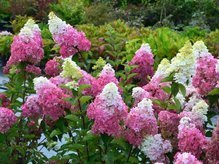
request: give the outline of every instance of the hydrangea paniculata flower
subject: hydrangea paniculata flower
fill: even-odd
[[[38,95],[32,95],[28,96],[28,97],[26,101],[22,106],[21,109],[22,107],[22,114],[24,117],[35,118],[33,119],[38,118],[41,116],[42,116],[42,110],[38,102]]]
[[[63,91],[63,90],[58,87],[47,79],[40,77],[39,78],[35,78],[34,80],[37,96],[38,94],[38,102],[42,109],[44,115],[50,118],[54,121],[55,121],[60,117],[64,115],[64,110],[67,108],[69,108],[69,105],[64,99],[68,97]]]
[[[206,148],[206,159],[208,163],[218,163],[219,161],[219,119],[217,122],[217,125],[213,131],[211,140],[207,142],[209,143],[207,145]]]
[[[200,41],[196,41],[192,47],[193,47],[193,51],[196,58],[197,59],[207,56],[208,56],[209,53],[207,48],[203,41],[201,39]]]
[[[46,63],[45,70],[45,72],[47,75],[52,77],[57,76],[61,73],[61,67],[60,63],[55,59],[57,58],[54,58],[50,60]]]
[[[87,110],[87,115],[89,119],[93,119],[94,120],[94,124],[92,128],[92,131],[97,134],[106,134],[114,136],[119,136],[123,127],[119,123],[124,122],[126,117],[128,113],[128,108],[123,101],[121,95],[119,94],[118,87],[112,82],[106,85],[103,89],[101,93],[95,98],[94,102],[90,104]]]
[[[134,145],[137,146],[141,143],[143,138],[148,135],[154,135],[158,133],[158,130],[157,121],[154,115],[152,105],[152,101],[149,99],[144,98],[141,102],[139,102],[137,107],[132,108],[127,117],[125,124],[127,127],[128,128],[125,133],[125,136],[129,143]]]
[[[200,130],[196,128],[194,124],[190,123],[191,121],[191,119],[187,117],[183,117],[180,121],[178,136],[178,147],[181,152],[189,152],[197,158],[198,158],[202,155],[203,151],[206,146],[207,141],[205,136],[202,134]]]
[[[176,57],[172,58],[171,62],[171,66],[173,70],[174,71],[175,71],[174,77],[175,81],[181,84],[186,85],[188,81],[189,85],[190,84],[192,79],[191,77],[195,74],[195,56],[193,52],[191,43],[190,42],[186,42],[184,46],[180,49],[178,55],[177,53]]]
[[[153,73],[153,67],[154,61],[152,52],[150,47],[149,44],[142,44],[141,48],[140,49],[136,51],[135,55],[132,60],[131,59],[130,65],[136,65],[137,67],[138,68],[134,68],[133,71],[135,73],[137,73],[136,78],[140,80],[140,85],[144,85],[147,84],[148,80],[147,78],[148,76],[152,77]]]
[[[52,12],[49,15],[49,19],[48,23],[49,25],[49,29],[52,34],[54,40],[60,47],[60,54],[64,57],[68,57],[75,54],[79,51],[87,51],[90,49],[91,45],[90,41],[88,40],[83,32],[79,32],[74,28],[70,25],[63,21],[59,18]]]
[[[105,85],[111,82],[115,83],[117,86],[118,88],[119,84],[119,83],[116,77],[115,76],[115,72],[111,65],[110,64],[106,64],[103,68],[103,69],[97,79],[94,81],[92,87],[93,85],[93,92],[94,96],[98,95],[101,92]]]
[[[175,158],[174,163],[175,164],[202,164],[202,162],[200,161],[193,155],[190,153],[184,152],[182,153],[177,153],[174,158]]]
[[[172,152],[172,147],[171,143],[167,140],[163,140],[161,136],[161,134],[157,134],[153,136],[147,136],[143,141],[141,144],[140,149],[151,161],[156,162],[165,162],[165,154],[169,152]]]
[[[196,73],[192,80],[192,82],[193,86],[197,88],[200,94],[205,95],[212,90],[216,86],[218,81],[219,81],[219,73],[217,73],[215,67],[216,69],[217,60],[210,54],[206,56],[199,59],[198,58],[197,64]]]
[[[136,105],[142,100],[145,98],[150,98],[149,93],[142,88],[140,87],[136,87],[134,88],[133,88],[132,92],[132,96],[135,100],[134,105]]]
[[[17,119],[13,111],[7,108],[1,107],[0,108],[0,133],[5,133],[10,129],[13,124],[15,124],[15,123]]]
[[[21,62],[26,62],[32,64],[36,64],[40,62],[44,55],[42,40],[40,32],[40,30],[37,24],[35,24],[34,20],[30,19],[29,19],[24,26],[20,31],[20,33],[16,36],[14,37],[13,42],[11,45],[11,55],[4,69],[4,73],[8,73],[12,65],[15,65],[20,63]]]
[[[25,71],[31,73],[35,75],[40,75],[41,73],[41,69],[38,67],[37,66],[28,64],[25,68]]]
[[[161,111],[158,115],[159,125],[159,127],[161,131],[162,137],[165,139],[169,139],[171,142],[174,148],[175,146],[176,148],[177,142],[178,127],[180,119],[178,115],[178,114],[171,112],[167,111],[163,110],[165,111]]]

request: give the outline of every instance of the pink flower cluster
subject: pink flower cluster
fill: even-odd
[[[89,119],[93,119],[94,120],[94,124],[92,127],[92,131],[97,134],[106,134],[114,136],[120,136],[121,134],[122,128],[121,123],[124,122],[126,117],[128,113],[128,108],[123,101],[121,96],[118,91],[118,87],[112,82],[105,85],[105,86],[100,94],[95,98],[94,102],[90,104],[87,110],[87,115]]]
[[[40,77],[35,79],[34,79],[36,94],[37,95],[32,95],[27,98],[27,100],[22,107],[22,115],[25,117],[30,117],[31,119],[35,118],[39,118],[41,116],[45,116],[47,120],[48,119],[52,119],[50,120],[55,121],[57,120],[65,114],[65,109],[70,109],[70,107],[69,103],[63,100],[69,96],[60,88],[47,79],[45,78]]]
[[[211,140],[209,141],[208,142],[206,148],[206,156],[207,162],[210,164],[210,163],[214,164],[213,163],[217,164],[219,161],[219,121],[218,119],[217,125],[214,130],[212,136]]]
[[[161,133],[164,138],[165,139],[169,139],[171,142],[173,146],[173,147],[177,147],[176,144],[177,146],[177,141],[178,127],[180,119],[178,115],[178,114],[172,112],[166,111],[161,111],[158,116],[159,126]]]
[[[60,54],[64,57],[68,57],[75,54],[79,51],[89,51],[89,50],[91,46],[91,42],[88,40],[83,32],[79,32],[74,28],[71,25],[67,24],[59,18],[53,13],[51,12],[49,15],[50,20],[49,21],[49,28],[54,40],[60,47]]]
[[[139,85],[143,86],[144,85],[148,83],[148,76],[152,77],[153,73],[153,66],[154,62],[153,55],[150,48],[149,44],[143,44],[140,49],[136,52],[134,57],[133,58],[130,63],[130,65],[136,65],[137,67],[138,68],[134,68],[133,71],[134,73],[138,73],[137,74],[135,78],[139,80],[140,80]]]
[[[174,158],[175,158],[174,163],[175,164],[202,164],[202,162],[198,160],[195,156],[190,153],[185,152],[183,153],[177,153]]]
[[[206,56],[199,59],[198,58],[197,64],[196,73],[194,77],[193,78],[192,82],[193,86],[197,88],[200,94],[205,95],[209,92],[216,86],[218,81],[219,81],[219,73],[216,72],[216,69],[217,59],[216,59],[210,54]]]
[[[1,106],[6,108],[9,107],[11,102],[10,101],[6,96],[4,93],[0,93],[0,96]]]
[[[40,75],[41,73],[41,69],[38,67],[37,66],[28,64],[25,69],[25,71],[31,73],[35,75]]]
[[[2,107],[0,107],[0,133],[5,133],[10,129],[13,124],[15,124],[15,123],[17,119],[13,111],[10,109]]]
[[[132,144],[136,146],[140,145],[144,137],[148,135],[154,135],[158,133],[158,130],[157,121],[154,115],[152,107],[152,103],[151,100],[147,99],[143,99],[138,105],[137,107],[132,108],[127,117],[125,124],[128,129],[126,130],[125,135],[126,139],[128,140],[130,144]]]
[[[34,22],[34,21],[30,19],[21,30],[18,36],[15,36],[11,45],[11,55],[4,69],[4,73],[9,73],[9,71],[12,65],[16,65],[22,62],[24,62],[32,64],[36,64],[40,62],[44,55],[44,53],[41,35],[40,33],[40,29],[38,27]]]
[[[178,140],[178,147],[181,152],[189,152],[196,157],[199,158],[202,154],[206,146],[207,142],[206,137],[202,134],[200,130],[195,127],[194,124],[189,123],[189,124],[180,126],[182,127],[181,129],[179,125]]]
[[[55,59],[57,58],[54,58],[50,60],[46,63],[45,70],[45,72],[47,75],[52,77],[57,76],[61,73],[61,67],[60,63]]]
[[[93,90],[93,95],[96,96],[102,91],[105,85],[111,82],[112,82],[117,85],[117,87],[119,86],[119,82],[116,78],[115,76],[115,72],[111,65],[110,64],[106,64],[101,72],[99,76],[96,80],[94,80],[92,84]],[[120,91],[121,93],[121,90]]]
[[[23,104],[21,110],[22,108],[22,115],[25,117],[34,118],[32,119],[39,118],[41,115],[42,117],[42,109],[39,104],[38,101],[38,95],[30,95],[27,99],[25,103]]]
[[[88,95],[95,96],[93,85],[97,83],[95,83],[96,81],[96,79],[91,75],[85,71],[83,70],[81,70],[82,76],[83,77],[79,79],[78,83],[79,85],[83,85],[87,84],[85,85],[90,85],[90,87],[85,89],[83,92],[83,94]]]

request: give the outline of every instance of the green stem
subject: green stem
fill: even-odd
[[[86,128],[85,121],[85,120],[82,109],[80,99],[78,99],[79,111],[80,109],[82,121],[83,129],[85,129]],[[86,140],[85,145],[86,150],[88,161],[89,159],[89,154],[88,143]]]
[[[128,156],[127,161],[128,162],[132,152],[132,145],[131,148],[130,148]]]

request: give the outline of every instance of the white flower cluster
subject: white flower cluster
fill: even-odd
[[[173,70],[176,72],[174,76],[175,81],[181,84],[186,85],[187,80],[190,84],[191,83],[192,77],[195,73],[195,56],[192,50],[192,46],[190,42],[187,42],[179,51],[179,52],[171,61],[171,67],[173,67]]]
[[[195,124],[191,123],[193,121],[188,117],[182,117],[180,120],[180,123],[178,127],[179,134],[182,130],[182,129],[186,128],[190,129],[191,128],[195,128]]]
[[[152,78],[152,79],[156,78],[160,76],[163,78],[168,77],[173,70],[173,68],[172,68],[170,63],[168,59],[165,58],[163,59],[162,60],[158,66],[157,70],[153,77]]]
[[[63,33],[64,32],[66,27],[67,27],[67,25],[65,21],[63,21],[52,12],[50,12],[49,15],[49,22],[48,20],[49,28],[50,32],[54,35],[55,34]]]
[[[137,53],[141,51],[144,51],[150,53],[152,52],[150,45],[147,43],[143,44],[142,44],[140,49],[135,52]]]
[[[207,48],[202,40],[195,42],[193,46],[193,52],[195,56],[197,59],[208,55],[208,53],[209,53]]]
[[[0,37],[3,36],[8,36],[12,35],[12,33],[7,31],[1,31],[0,33]]]
[[[195,105],[194,107],[193,105],[192,112],[197,113],[200,118],[202,118],[203,121],[207,121],[207,116],[206,116],[208,111],[208,107],[209,107],[207,103],[203,100],[199,100],[201,101],[198,101]]]
[[[143,141],[140,147],[141,151],[152,161],[162,162],[165,159],[164,154],[172,151],[172,147],[171,143],[167,140],[163,140],[161,136],[161,134],[157,134],[153,136],[147,136]]]
[[[63,63],[62,66],[63,70],[60,75],[63,77],[67,78],[71,78],[75,80],[80,79],[82,76],[81,70],[79,66],[73,61],[72,62],[71,58],[66,58]]]
[[[115,71],[109,63],[107,63],[103,68],[99,76],[101,76],[105,74],[107,75],[108,74],[115,75]]]
[[[39,89],[39,87],[40,89],[42,85],[46,83],[50,83],[50,81],[45,77],[39,76],[41,77],[37,77],[33,79],[34,87],[34,88],[37,92]]]
[[[152,105],[153,105],[151,100],[146,98],[145,98],[140,102],[138,103],[137,107],[140,108],[140,109],[145,111],[146,109],[146,112],[149,114],[147,115],[153,116],[154,115],[153,111],[154,111],[152,107]]]
[[[24,36],[29,38],[33,37],[34,32],[37,32],[35,31],[39,32],[40,30],[38,26],[33,19],[29,19],[25,24],[24,26],[20,31],[19,36]]]
[[[140,87],[136,87],[132,89],[132,97],[136,99],[136,98],[140,98],[143,94],[148,94],[146,93],[150,94],[144,90],[144,89]]]
[[[106,84],[99,96],[106,102],[107,107],[112,107],[110,106],[116,107],[114,106],[119,106],[119,103],[118,105],[120,98],[121,100],[121,97],[119,93],[118,88],[115,83],[111,82],[112,83],[108,83],[107,86]],[[114,112],[113,110],[112,112]]]

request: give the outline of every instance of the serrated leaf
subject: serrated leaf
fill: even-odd
[[[186,89],[184,85],[180,84],[178,84],[179,88],[179,89],[184,97],[185,97],[186,93]]]
[[[219,95],[219,88],[216,88],[214,89],[207,94],[209,95]]]
[[[173,82],[171,88],[171,94],[175,97],[179,91],[179,87],[178,83]]]
[[[87,102],[91,99],[93,98],[90,96],[83,96],[79,99],[82,106],[84,104]]]
[[[170,94],[171,92],[171,88],[167,86],[165,86],[161,88],[167,93]]]
[[[65,117],[65,118],[72,121],[77,122],[79,118],[75,115],[71,114],[66,116]]]

